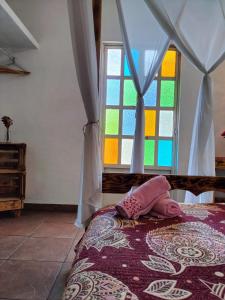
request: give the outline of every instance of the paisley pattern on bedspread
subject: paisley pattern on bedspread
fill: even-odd
[[[73,268],[68,279],[63,300],[87,299],[106,300],[132,300],[159,299],[179,300],[186,299],[211,300],[215,299],[225,300],[225,205],[197,205],[181,205],[184,212],[180,217],[164,220],[160,220],[149,216],[145,216],[137,220],[126,220],[118,216],[113,206],[105,208],[96,213],[83,238],[78,246]]]

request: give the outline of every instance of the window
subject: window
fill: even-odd
[[[122,46],[105,46],[104,57],[104,91],[103,96],[105,105],[104,116],[104,134],[103,151],[104,167],[115,168],[129,167],[131,162],[132,150],[134,138],[135,126],[135,113],[137,98],[137,93],[129,69],[127,60]],[[179,56],[176,48],[170,48],[166,54],[159,72],[146,93],[144,97],[145,109],[145,143],[144,164],[146,169],[159,169],[171,171],[175,168],[176,160],[176,122],[177,116],[176,112],[177,104],[177,96],[178,64]],[[134,49],[132,53],[136,67],[138,67],[139,61],[139,53]]]

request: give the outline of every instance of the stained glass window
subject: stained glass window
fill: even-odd
[[[123,112],[122,130],[122,132],[123,135],[128,135],[133,136],[135,131],[135,110],[131,109],[124,109]]]
[[[139,68],[139,53],[136,49],[132,49],[131,52],[133,59],[136,70],[140,69]],[[130,69],[126,55],[124,57],[124,76],[131,76]]]
[[[163,107],[172,107],[174,106],[175,94],[175,81],[173,80],[161,80],[160,97],[160,106]]]
[[[124,106],[136,106],[137,97],[137,93],[134,85],[133,80],[129,79],[125,79],[124,82],[123,98],[123,102]]]
[[[105,134],[112,135],[118,135],[119,131],[119,109],[106,109],[106,113],[105,130]]]
[[[107,164],[118,164],[118,151],[119,153],[118,144],[118,138],[105,138],[104,149],[104,163]]]
[[[118,76],[121,74],[121,56],[122,50],[117,48],[118,49],[108,49],[107,68],[107,75]]]
[[[157,80],[153,80],[153,81],[147,91],[144,96],[144,102],[145,106],[149,107],[154,106],[156,106],[157,98]]]
[[[106,104],[109,105],[119,105],[120,99],[120,80],[118,79],[107,79],[106,99]]]
[[[156,124],[156,111],[154,110],[145,110],[145,136],[155,136]]]
[[[175,77],[176,75],[176,55],[177,55],[175,50],[168,50],[163,60],[161,71],[161,76],[164,77]]]
[[[154,166],[155,147],[155,140],[145,140],[144,151],[144,165],[147,166]]]
[[[122,46],[105,47],[106,68],[104,81],[105,83],[104,99],[105,103],[104,128],[104,165],[111,167],[129,166],[131,163],[134,139],[135,127],[135,119],[137,99],[137,93],[130,71],[127,59]],[[179,56],[176,48],[171,48],[167,52],[163,60],[162,65],[144,96],[145,118],[144,164],[146,168],[168,170],[172,170],[175,165],[174,157],[176,157],[175,148],[176,138],[175,134],[176,122],[176,113],[178,61]],[[139,53],[136,49],[132,49],[132,54],[136,68],[143,68],[143,73],[146,77],[148,62],[154,54],[153,50],[148,50],[143,53]],[[140,58],[144,59],[143,63]]]
[[[129,164],[127,165],[131,164],[132,153],[133,143],[133,139],[122,139],[121,156],[121,164]]]
[[[163,166],[172,167],[172,147],[173,145],[172,140],[159,140],[158,143],[158,166]]]
[[[173,111],[161,110],[159,113],[159,136],[162,137],[172,137],[173,135],[173,127],[174,123],[173,116],[174,112]]]

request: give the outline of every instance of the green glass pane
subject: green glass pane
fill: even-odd
[[[137,93],[134,85],[133,80],[124,80],[124,89],[123,100],[123,104],[126,106],[136,106],[137,97]]]
[[[147,166],[153,166],[154,164],[155,145],[155,141],[153,140],[145,140],[144,157],[144,165]]]
[[[173,107],[174,105],[175,87],[175,81],[171,80],[162,80],[161,82],[160,99],[160,106],[163,107]]]
[[[119,110],[117,109],[106,109],[106,113],[105,130],[105,134],[112,135],[117,135],[119,130]]]

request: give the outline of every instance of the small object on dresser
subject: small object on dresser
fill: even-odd
[[[3,116],[2,119],[2,121],[4,125],[6,128],[6,136],[5,140],[6,142],[10,142],[10,130],[9,132],[10,127],[13,123],[13,121],[10,117],[6,116]]]

